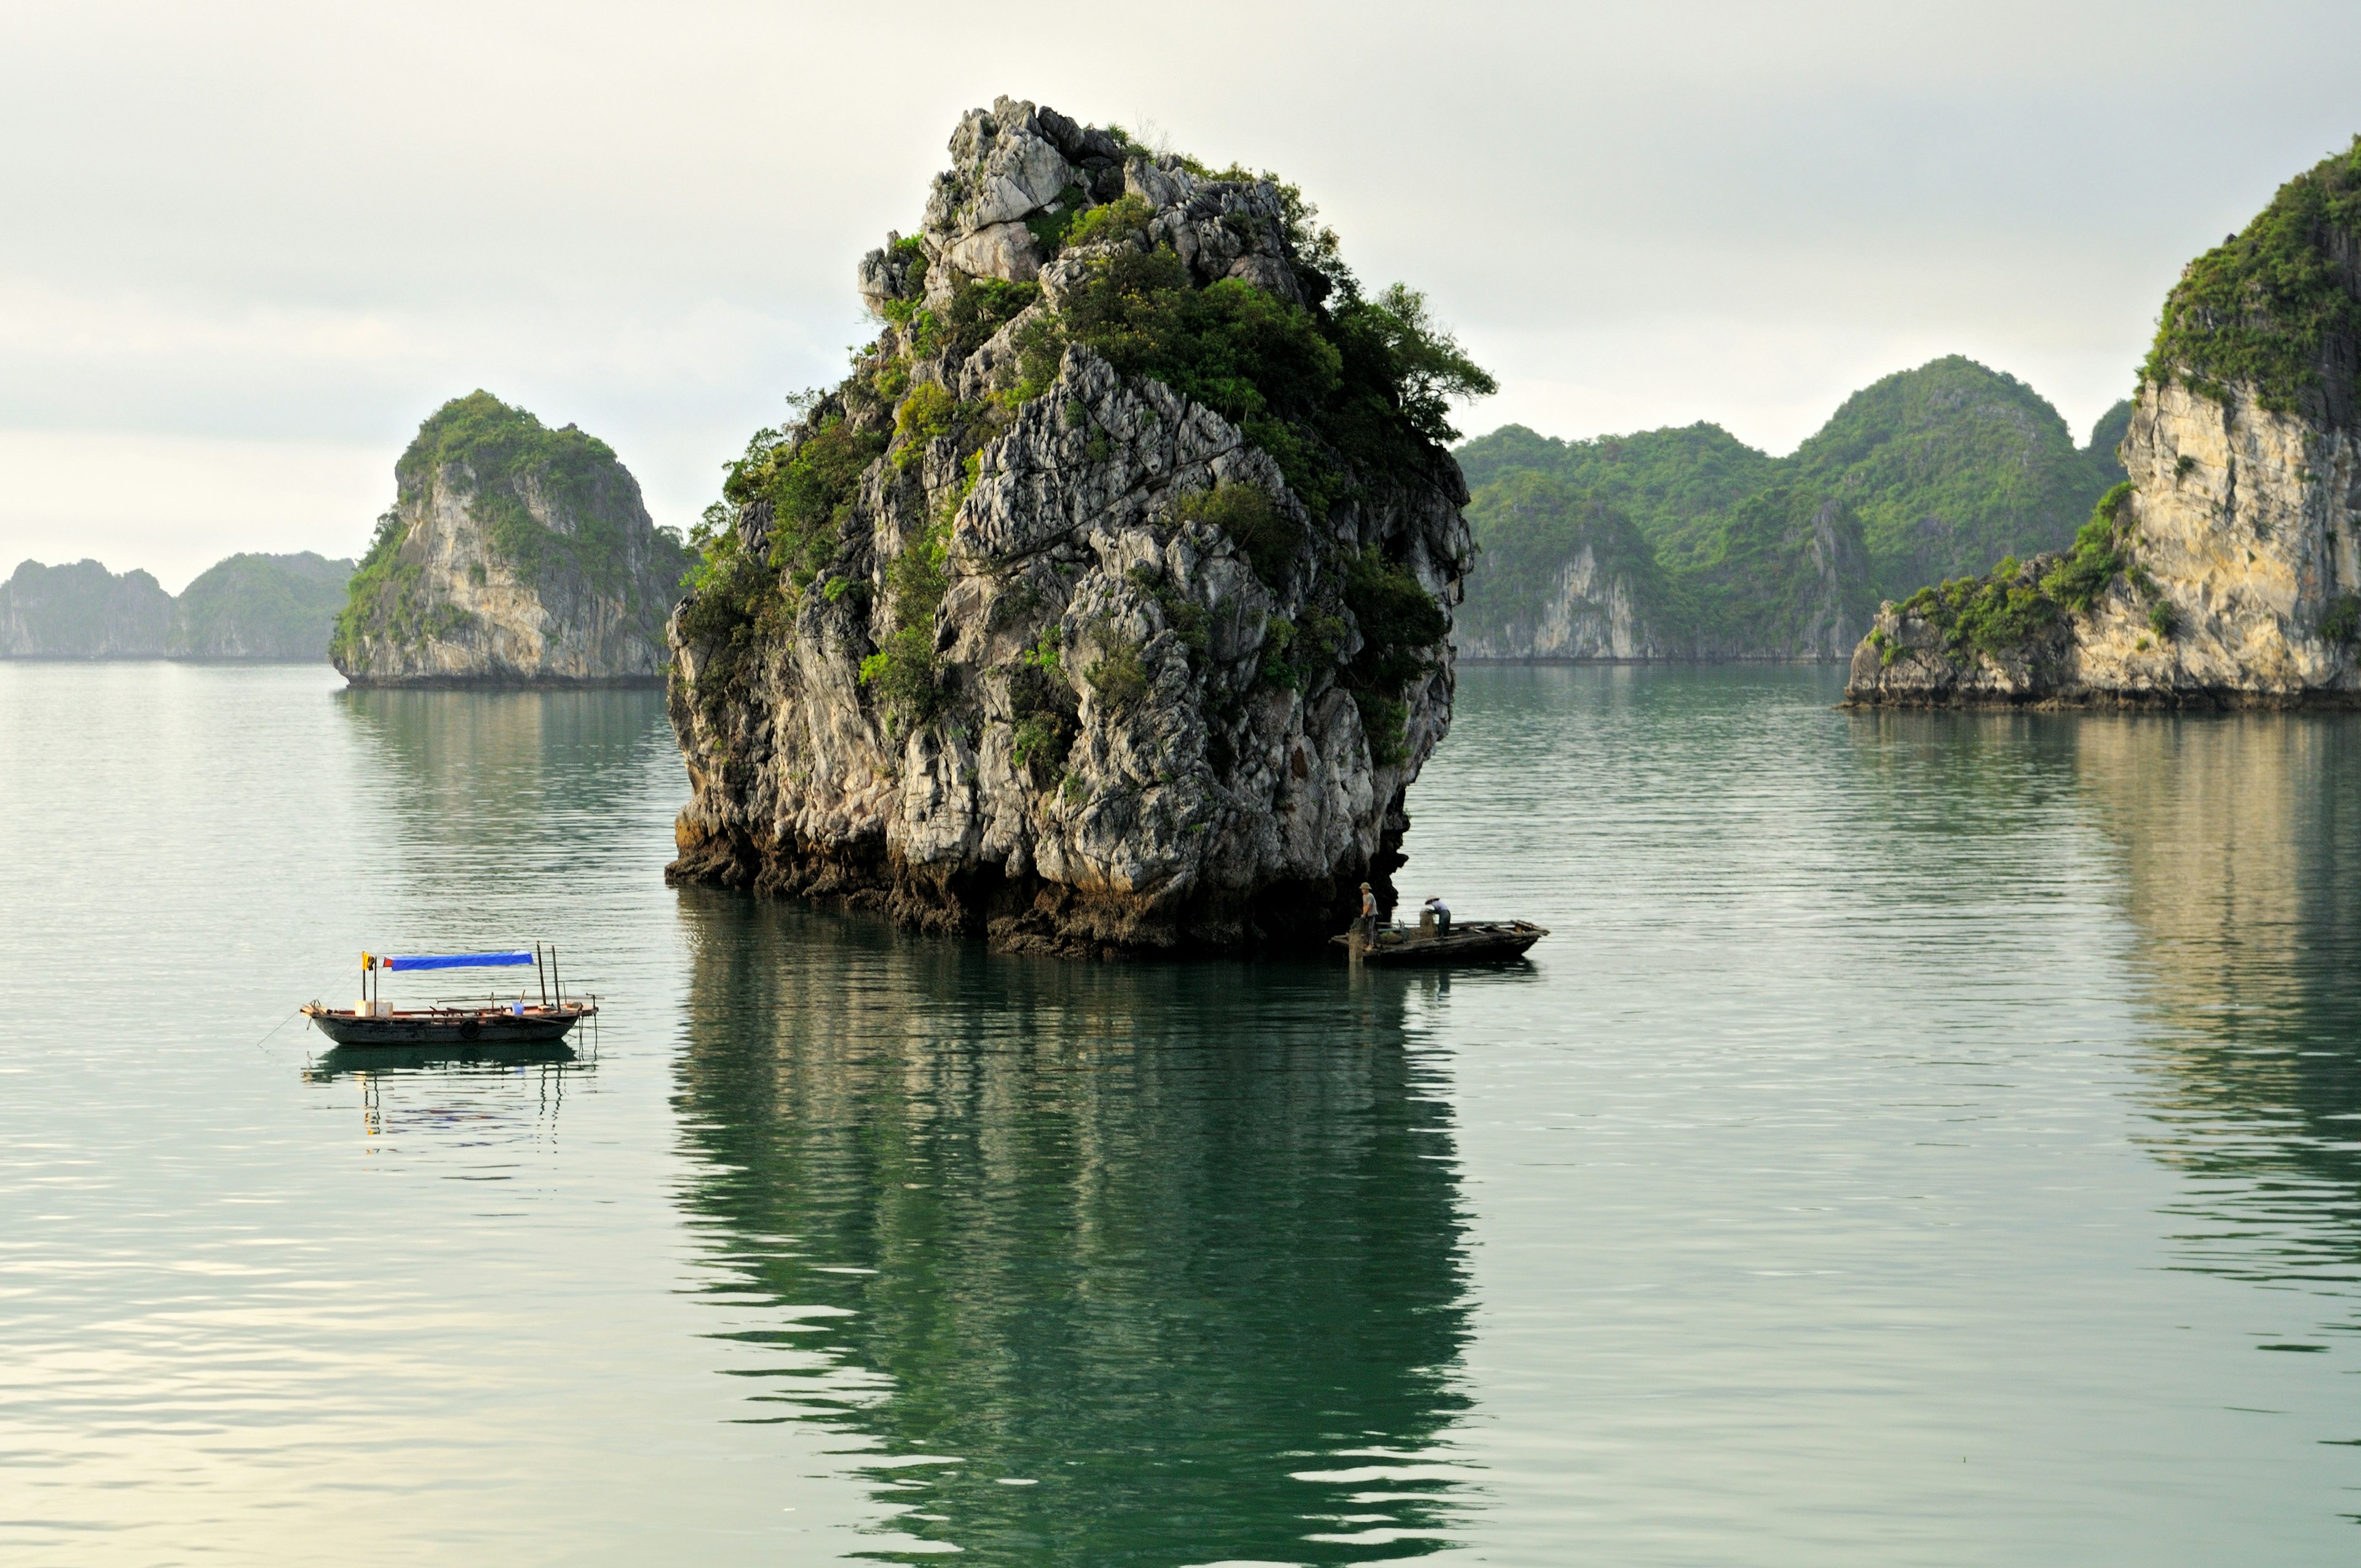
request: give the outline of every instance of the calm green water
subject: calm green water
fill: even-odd
[[[802,908],[662,886],[684,777],[653,696],[341,694],[326,670],[0,664],[0,1556],[31,1563],[805,1563],[949,1554],[1005,1564],[2350,1563],[2361,1540],[2361,727],[2348,719],[1846,717],[1828,672],[1466,671],[1458,728],[1416,793],[1406,892],[1554,927],[1529,968],[1435,978],[1297,965],[1085,966],[1016,959]],[[369,1067],[281,1019],[300,1000],[351,996],[358,950],[457,948],[543,938],[608,1010],[577,1060]]]

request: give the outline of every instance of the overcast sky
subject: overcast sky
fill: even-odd
[[[2058,405],[2078,433],[2129,387],[2163,293],[2189,257],[2244,223],[2279,184],[2361,131],[2361,5],[1839,4],[976,5],[604,5],[0,4],[0,572],[23,556],[148,567],[170,588],[236,549],[359,551],[392,493],[391,464],[425,413],[477,386],[608,439],[642,482],[657,521],[686,525],[715,494],[720,465],[799,388],[836,378],[862,328],[852,267],[889,227],[912,230],[959,112],[1004,93],[1156,133],[1216,164],[1236,159],[1293,176],[1322,206],[1363,279],[1421,286],[1503,388],[1461,420],[1471,433],[1513,421],[1570,437],[1708,420],[1784,453],[1877,376],[1957,351],[2022,377]]]

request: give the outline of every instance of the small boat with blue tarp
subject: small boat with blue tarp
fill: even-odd
[[[532,949],[430,956],[362,955],[362,996],[352,1010],[333,1009],[314,1001],[301,1012],[340,1047],[405,1047],[457,1045],[529,1045],[558,1042],[583,1019],[598,1014],[596,996],[568,1001],[564,994],[554,946],[536,943]],[[421,1006],[397,1009],[380,997],[380,978],[385,972],[521,967],[536,970],[537,996],[520,989],[515,995],[438,1000]]]

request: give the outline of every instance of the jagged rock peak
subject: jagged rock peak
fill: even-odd
[[[963,115],[948,146],[955,165],[934,177],[919,233],[906,239],[895,233],[861,260],[859,291],[873,311],[902,302],[944,308],[966,280],[1043,281],[1053,298],[1082,273],[1086,256],[1064,254],[1078,226],[1099,247],[1133,243],[1170,247],[1202,282],[1239,278],[1292,302],[1312,304],[1327,296],[1331,280],[1296,253],[1289,239],[1300,213],[1296,196],[1275,181],[1237,169],[1216,173],[1184,155],[1151,153],[1115,129],[1084,126],[1049,108],[1004,97]],[[1086,214],[1127,201],[1133,205],[1091,223]]]
[[[2361,137],[2348,149],[2286,184],[2248,227],[2192,262],[2169,294],[2118,453],[2129,478],[2106,495],[2070,550],[1927,588],[1884,608],[1854,657],[1847,700],[1861,705],[2109,704],[2235,706],[2353,705],[2361,699]]]
[[[882,331],[841,386],[797,402],[787,428],[757,432],[698,537],[704,561],[672,623],[671,707],[694,785],[671,876],[873,904],[927,928],[986,932],[1001,946],[1064,952],[1252,948],[1324,938],[1400,860],[1407,788],[1447,729],[1453,684],[1449,615],[1471,556],[1446,404],[1491,385],[1404,289],[1363,295],[1298,191],[1273,178],[1157,154],[1032,104],[1005,99],[962,116],[918,233],[870,253],[859,279]]]
[[[664,677],[663,627],[687,560],[676,534],[653,527],[635,481],[607,444],[570,425],[553,432],[529,412],[479,390],[447,403],[427,419],[396,466],[397,496],[352,580],[330,644],[331,662],[356,685],[653,684]]]

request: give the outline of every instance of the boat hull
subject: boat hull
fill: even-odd
[[[1433,936],[1416,931],[1381,933],[1376,943],[1365,943],[1356,932],[1331,938],[1347,949],[1357,962],[1380,967],[1410,967],[1495,962],[1519,959],[1549,931],[1527,921],[1455,924],[1449,936]]]
[[[382,1047],[531,1045],[556,1043],[596,1008],[567,1006],[563,1008],[532,1009],[522,1014],[500,1010],[395,1013],[380,1018],[329,1009],[303,1009],[313,1024],[340,1047]]]

